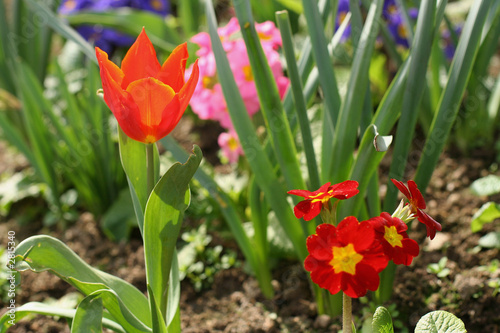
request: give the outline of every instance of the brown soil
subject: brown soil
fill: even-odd
[[[500,293],[494,295],[494,289],[488,286],[488,281],[500,277],[500,269],[490,272],[480,269],[500,257],[498,250],[477,249],[479,237],[499,227],[493,223],[486,225],[483,231],[473,234],[470,230],[470,217],[484,203],[490,200],[500,201],[500,197],[476,197],[469,193],[468,187],[472,181],[486,174],[488,165],[480,159],[451,158],[444,154],[434,174],[426,195],[428,206],[427,212],[443,224],[443,231],[431,242],[425,240],[425,228],[418,223],[413,224],[409,236],[423,242],[421,254],[410,267],[398,268],[392,300],[384,305],[395,303],[400,313],[397,319],[412,331],[419,318],[427,312],[440,309],[452,312],[464,321],[469,332],[500,332]],[[340,317],[318,316],[308,285],[307,276],[299,262],[283,262],[273,271],[276,296],[271,300],[264,299],[260,293],[255,279],[240,268],[234,268],[218,273],[211,289],[197,294],[188,282],[182,283],[181,311],[183,332],[191,333],[206,332],[337,332],[340,328]],[[107,240],[90,214],[84,213],[76,223],[63,232],[56,230],[45,230],[39,221],[20,228],[13,219],[0,224],[0,235],[6,235],[8,230],[15,230],[17,242],[35,234],[50,234],[62,240],[87,262],[132,283],[142,291],[146,290],[145,281],[143,247],[138,237],[133,237],[129,242],[116,244]],[[30,301],[43,301],[49,297],[58,298],[75,290],[58,278],[48,273],[23,272],[21,284],[16,296],[16,304],[20,305]],[[70,332],[66,321],[38,316],[26,321],[22,321],[9,331],[13,333],[30,332]],[[445,255],[448,259],[446,267],[450,269],[450,274],[442,279],[427,271],[427,264],[438,262]],[[355,313],[361,317],[363,304],[354,300]],[[0,243],[4,247],[7,240],[3,237]]]

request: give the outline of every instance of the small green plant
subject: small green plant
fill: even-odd
[[[448,276],[450,272],[450,269],[446,268],[446,264],[448,259],[447,257],[442,257],[439,261],[438,263],[433,263],[428,265],[426,270],[430,273],[436,274],[438,278],[444,278]]]
[[[446,311],[433,311],[421,317],[416,326],[415,333],[434,332],[444,332],[463,333],[467,332],[464,323],[456,316]],[[394,328],[391,316],[391,312],[386,308],[380,306],[375,311],[371,325],[371,328],[367,329],[363,328],[362,332],[383,333],[394,333]]]
[[[193,285],[196,291],[200,291],[211,286],[214,280],[215,274],[220,271],[226,269],[239,265],[234,251],[225,250],[223,255],[223,248],[220,244],[214,247],[207,247],[212,240],[211,236],[207,234],[207,228],[204,223],[198,229],[194,229],[188,232],[183,233],[181,237],[187,244],[178,252],[179,262],[179,273],[180,280],[188,279]]]

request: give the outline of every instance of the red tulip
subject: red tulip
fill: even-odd
[[[95,48],[100,70],[105,102],[111,110],[125,134],[134,140],[146,143],[154,143],[169,134],[176,126],[188,105],[197,83],[199,75],[198,65],[196,60],[191,75],[187,82],[184,82],[184,73],[188,55],[186,43],[179,45],[162,65],[159,64],[155,51],[143,28],[140,34],[123,59],[121,69],[108,59],[108,55],[97,47]]]

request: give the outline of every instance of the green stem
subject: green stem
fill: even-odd
[[[154,143],[149,143],[151,144],[146,144],[146,157],[147,161],[146,165],[147,169],[147,195],[148,199],[154,187],[155,183],[155,177],[154,156]]]
[[[352,299],[344,293],[343,294],[343,333],[352,333]]]

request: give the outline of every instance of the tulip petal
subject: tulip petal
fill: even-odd
[[[100,66],[100,73],[104,94],[104,100],[114,115],[119,125],[127,136],[137,141],[141,141],[146,136],[138,125],[137,118],[140,112],[131,95],[127,92],[121,89],[120,85],[116,81],[115,82],[105,66]]]
[[[161,68],[157,58],[155,50],[152,44],[146,34],[144,28],[143,28],[137,39],[128,51],[123,60],[121,66],[121,68],[125,76],[121,88],[126,89],[131,82],[150,77],[155,77]]]
[[[170,103],[174,97],[175,93],[172,88],[164,84],[160,81],[151,77],[149,77],[132,82],[127,89],[141,113],[137,114],[137,121],[141,126],[146,135],[145,142],[154,142],[160,139],[158,132],[163,117],[163,113],[165,109]]]
[[[161,68],[156,77],[159,80],[173,88],[175,92],[179,92],[184,84],[184,75],[186,64],[188,57],[187,44],[185,43],[180,45],[175,48],[167,59],[163,64]]]
[[[110,78],[114,81],[119,85],[121,85],[122,81],[123,81],[124,75],[120,68],[115,64],[108,59],[108,54],[97,47],[95,47],[96,55],[98,62],[100,68],[106,68],[107,71],[110,76]]]
[[[180,108],[183,112],[187,107],[194,92],[198,82],[199,77],[199,73],[198,60],[196,60],[193,66],[192,72],[190,77],[183,87],[182,87],[178,93],[180,105]]]

